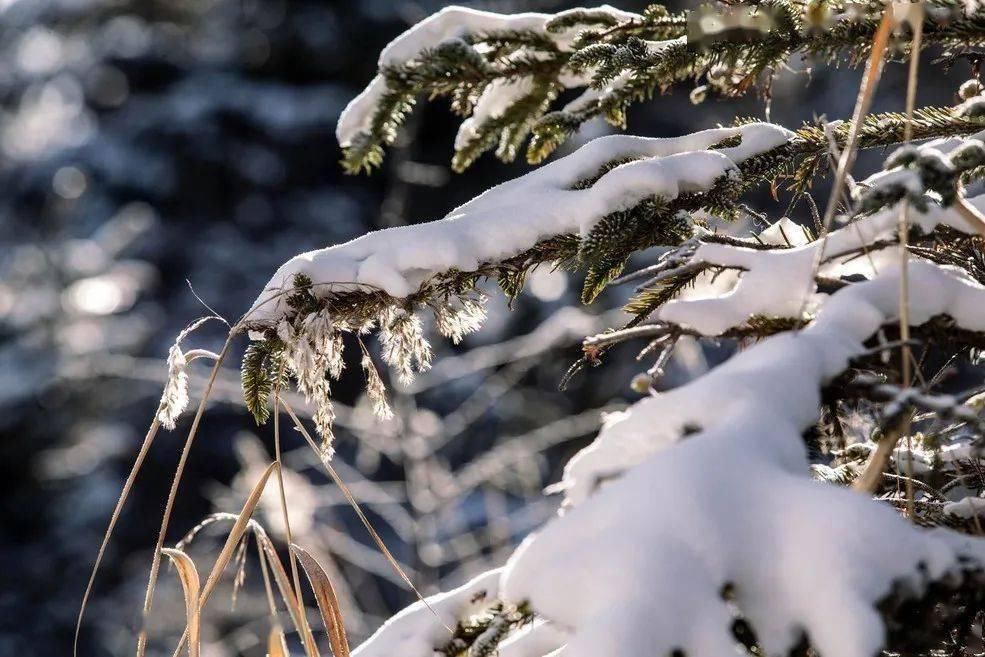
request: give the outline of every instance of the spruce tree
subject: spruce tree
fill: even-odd
[[[979,514],[983,507],[981,392],[974,389],[947,395],[938,362],[975,369],[985,338],[985,197],[967,194],[985,170],[985,94],[977,79],[962,85],[955,107],[914,107],[921,52],[933,50],[936,67],[977,59],[985,34],[985,9],[955,0],[897,4],[767,0],[749,5],[727,3],[676,13],[654,4],[639,14],[608,8],[505,15],[460,8],[444,9],[397,38],[381,53],[379,74],[344,112],[337,128],[346,170],[354,174],[378,168],[418,98],[447,97],[462,120],[451,164],[461,172],[485,153],[542,164],[587,121],[598,116],[623,129],[629,106],[693,81],[692,100],[699,105],[712,95],[737,96],[765,87],[794,54],[861,67],[864,73],[854,116],[789,128],[741,117],[727,126],[669,139],[607,135],[489,191],[437,221],[372,233],[351,242],[300,255],[282,266],[229,336],[248,332],[253,341],[242,360],[244,400],[259,423],[286,411],[332,473],[332,382],[341,376],[345,344],[359,343],[368,391],[381,418],[392,413],[369,335],[377,334],[380,358],[404,381],[430,366],[432,353],[423,317],[454,342],[480,327],[485,313],[478,283],[489,278],[514,297],[533,268],[549,265],[584,272],[583,302],[590,304],[607,285],[634,282],[626,324],[587,338],[569,376],[601,364],[613,346],[636,341],[644,364],[631,385],[646,397],[604,424],[596,440],[572,458],[557,489],[563,493],[562,515],[528,538],[504,565],[454,591],[422,600],[399,614],[356,651],[361,657],[512,654],[625,655],[820,654],[827,657],[980,653],[985,557]],[[680,388],[656,394],[652,386],[684,337],[740,344],[733,358]],[[743,198],[757,188],[781,190],[818,209],[814,226],[798,226],[778,206],[768,228],[744,238],[717,229],[749,213]],[[312,580],[337,657],[346,650],[337,613],[310,559],[295,551],[278,584],[309,655],[311,629],[297,607],[295,553]],[[910,68],[908,99],[895,113],[869,113],[882,70],[895,60]],[[185,356],[177,342],[171,356],[172,378],[158,414],[165,425],[177,418]],[[292,385],[314,406],[318,445],[279,394]],[[859,150],[890,147],[882,170],[856,181],[851,167]],[[652,247],[650,265],[626,273],[630,257]],[[247,528],[243,516],[227,545],[230,554]],[[828,176],[829,198],[816,198],[815,181]],[[581,95],[558,108],[561,92],[583,88]],[[186,443],[187,454],[204,408],[203,398]],[[228,351],[193,354],[222,362]],[[151,600],[161,553],[157,551],[151,578]]]

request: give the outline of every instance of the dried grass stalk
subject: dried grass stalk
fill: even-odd
[[[298,545],[292,545],[291,549],[300,562],[307,576],[312,589],[315,595],[328,636],[334,657],[349,657],[350,652],[344,626],[344,621],[336,594],[330,578],[314,557]]]
[[[199,598],[200,582],[197,570],[191,558],[185,553],[177,549],[163,548],[162,553],[170,559],[174,564],[183,589],[187,617],[188,657],[200,657],[200,648],[201,608],[199,604]]]

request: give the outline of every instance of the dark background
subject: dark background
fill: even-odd
[[[277,265],[298,252],[345,241],[371,229],[436,219],[488,187],[528,169],[484,158],[462,176],[447,168],[457,122],[442,102],[421,105],[379,172],[361,177],[343,176],[333,129],[340,110],[373,76],[378,52],[391,38],[445,3],[389,1],[290,2],[286,0],[0,0],[0,501],[0,655],[67,655],[84,584],[117,495],[157,403],[166,373],[165,356],[179,330],[207,311],[193,293],[230,320],[245,311]],[[579,337],[617,321],[601,314],[626,298],[628,290],[610,290],[592,309],[577,309],[578,280],[541,271],[510,313],[494,295],[486,327],[457,349],[435,338],[440,367],[394,397],[398,419],[384,426],[372,421],[355,366],[334,392],[341,405],[337,464],[394,552],[426,593],[454,584],[505,559],[515,542],[554,513],[554,502],[539,491],[558,478],[560,465],[597,429],[598,409],[635,398],[625,382],[640,368],[626,349],[561,394],[556,383],[578,352]],[[288,481],[296,540],[316,553],[336,579],[353,642],[367,636],[389,613],[414,600],[379,555],[336,489],[317,470],[292,431],[284,437],[295,471]],[[189,421],[186,416],[176,431],[160,435],[116,532],[84,626],[80,651],[83,656],[131,655],[150,558],[168,486]],[[257,428],[238,402],[238,360],[246,343],[239,341],[222,374],[188,467],[171,525],[169,545],[214,510],[237,511],[272,449],[271,426]],[[792,127],[821,114],[841,119],[851,114],[859,71],[813,70],[797,60],[775,83],[771,118]],[[236,611],[230,611],[227,584],[207,609],[206,655],[262,655],[267,622],[255,562],[251,557]],[[756,97],[691,106],[686,87],[630,111],[632,132],[654,136],[678,135],[744,116],[764,116],[764,102]],[[173,574],[164,570],[155,613],[151,654],[170,654],[184,612]],[[920,103],[950,103],[967,70],[923,76]],[[669,385],[702,370],[720,354],[682,348],[665,382]],[[885,76],[875,110],[903,108],[902,67],[894,65]],[[204,578],[222,533],[210,531],[191,548]],[[571,2],[466,3],[498,11],[565,9]],[[213,322],[197,331],[185,347],[220,348],[225,328]],[[279,539],[279,521],[266,505],[257,518]],[[764,197],[753,200],[775,220],[785,207]],[[208,366],[195,364],[192,403]],[[609,128],[592,122],[578,139],[601,135]]]

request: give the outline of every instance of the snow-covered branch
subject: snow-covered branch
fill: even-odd
[[[378,231],[341,245],[302,254],[289,261],[276,272],[246,318],[250,322],[276,321],[289,309],[283,291],[290,290],[295,276],[300,273],[312,279],[312,293],[317,297],[340,291],[371,288],[400,299],[412,295],[432,277],[448,271],[473,272],[484,266],[514,257],[545,239],[571,234],[586,235],[606,215],[633,207],[644,199],[653,196],[670,201],[685,193],[708,192],[720,178],[739,175],[738,163],[785,143],[792,134],[776,125],[759,123],[740,127],[707,130],[677,138],[660,139],[615,135],[594,140],[571,155],[494,188],[454,210],[439,221]],[[733,137],[741,137],[740,145],[711,151],[715,145]],[[577,189],[578,183],[596,176],[601,169],[605,172],[592,185]],[[614,163],[627,162],[607,170]]]
[[[528,160],[539,163],[589,119],[601,116],[616,126],[625,127],[627,107],[684,81],[696,81],[692,102],[699,103],[712,92],[734,97],[767,80],[770,72],[796,53],[859,63],[865,56],[881,18],[878,3],[867,10],[841,2],[829,3],[822,11],[794,0],[770,0],[750,6],[719,7],[674,13],[655,3],[639,15],[605,6],[550,14],[540,13],[499,14],[462,7],[447,7],[407,30],[381,52],[377,77],[348,105],[338,124],[337,138],[345,150],[344,165],[352,172],[379,165],[388,146],[419,96],[450,96],[453,109],[464,117],[455,144],[454,166],[462,170],[484,152],[495,149],[501,160],[512,160],[529,134]],[[924,16],[925,43],[946,45],[982,36],[981,8],[948,0],[934,0]],[[901,134],[902,116],[889,115],[862,140],[886,138],[887,132]],[[925,122],[953,122],[954,118],[933,112],[917,114],[915,137],[920,138]],[[581,95],[556,111],[550,111],[561,90],[588,87]],[[813,155],[813,165],[823,160],[823,151]]]
[[[565,657],[607,654],[730,654],[739,638],[733,631],[740,617],[754,633],[752,641],[767,654],[784,654],[806,642],[822,654],[867,657],[905,641],[921,628],[900,626],[892,618],[901,604],[933,595],[935,613],[947,619],[960,611],[961,598],[980,584],[985,563],[985,542],[943,530],[922,530],[911,525],[889,508],[845,489],[812,481],[802,434],[817,421],[822,387],[844,371],[852,358],[865,352],[864,341],[898,315],[899,270],[888,265],[872,280],[847,286],[823,302],[809,327],[765,339],[689,385],[639,402],[624,413],[611,416],[596,440],[570,462],[563,476],[566,513],[526,540],[507,563],[495,589],[495,572],[482,579],[485,595],[528,604],[532,612],[562,632]],[[910,314],[914,325],[945,314],[966,330],[985,331],[985,288],[955,272],[924,261],[910,262]],[[412,652],[406,635],[388,624],[359,650],[359,655],[394,654],[427,657],[450,638],[422,604],[400,615],[423,639]]]
[[[415,310],[430,309],[440,332],[456,341],[479,326],[483,317],[482,298],[472,292],[479,277],[497,277],[504,288],[515,293],[528,270],[541,262],[589,259],[592,296],[619,270],[629,253],[656,240],[677,243],[689,236],[691,229],[684,208],[723,205],[725,190],[737,188],[742,164],[787,143],[792,133],[769,123],[754,123],[735,128],[719,128],[670,139],[612,136],[595,140],[573,154],[484,193],[439,221],[378,231],[344,244],[298,255],[279,268],[240,324],[262,334],[265,342],[252,345],[243,365],[245,395],[258,420],[264,419],[266,400],[280,373],[289,372],[320,411],[315,416],[322,436],[331,437],[332,414],[326,370],[336,379],[341,370],[342,332],[362,333],[379,326],[384,360],[405,379],[430,365],[430,349]],[[368,356],[362,362],[381,417],[389,412],[375,367]],[[618,241],[617,227],[633,236],[614,257],[611,242]]]

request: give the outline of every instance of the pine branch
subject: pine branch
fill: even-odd
[[[456,625],[453,636],[449,642],[435,651],[448,657],[491,657],[496,654],[498,646],[512,631],[531,622],[534,616],[528,604],[513,605],[502,602],[495,602],[481,614],[462,620]]]
[[[284,369],[283,354],[283,345],[272,336],[268,340],[250,343],[244,354],[241,366],[241,378],[244,402],[258,425],[264,424],[269,418],[268,400],[271,392],[277,383],[278,376],[283,376]]]
[[[455,155],[455,169],[464,169],[482,153],[495,149],[500,160],[513,160],[528,133],[527,159],[534,164],[546,158],[587,120],[601,116],[617,127],[625,127],[627,108],[679,83],[704,78],[701,97],[710,92],[728,96],[743,95],[793,55],[800,54],[833,63],[843,60],[854,66],[866,58],[883,9],[880,1],[849,7],[843,2],[808,3],[797,0],[764,0],[751,7],[726,7],[713,10],[725,28],[709,34],[703,33],[699,19],[708,9],[672,14],[660,5],[652,5],[641,15],[622,16],[603,9],[565,11],[545,21],[543,28],[490,30],[431,45],[407,61],[381,66],[384,89],[367,128],[345,145],[344,165],[350,173],[377,166],[417,97],[452,97],[452,108],[464,116],[471,114],[482,92],[495,82],[527,80],[531,93],[512,100],[506,108],[472,126],[477,135]],[[945,58],[957,58],[963,50],[985,42],[985,7],[969,13],[965,3],[958,0],[932,0],[925,14],[923,43],[945,49]],[[922,131],[929,136],[957,128],[949,118],[928,113],[917,116],[915,139]],[[562,109],[550,111],[551,103],[561,89],[588,86],[583,96]],[[909,40],[903,33],[893,43],[888,56],[897,60],[908,56]],[[879,124],[869,121],[862,141],[884,141]],[[798,177],[800,187],[824,159],[817,153]],[[753,17],[740,25],[732,17],[741,11]],[[896,132],[900,116],[895,116],[887,127]],[[804,137],[815,142],[816,133]]]

